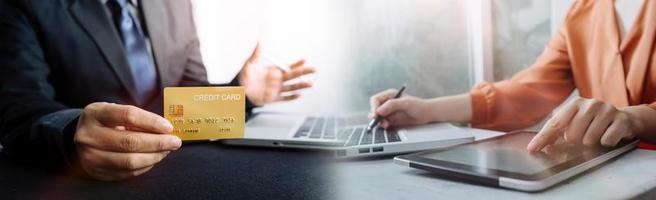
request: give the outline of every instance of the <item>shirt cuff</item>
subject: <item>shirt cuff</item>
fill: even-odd
[[[476,85],[474,89],[469,93],[471,101],[472,114],[472,118],[470,123],[475,126],[488,123],[489,119],[488,115],[489,113],[488,109],[489,105],[488,99],[485,91],[485,87],[489,87],[489,83],[481,83]]]

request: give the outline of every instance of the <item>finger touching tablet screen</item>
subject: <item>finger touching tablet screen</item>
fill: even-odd
[[[447,178],[470,181],[495,186],[527,191],[541,190],[546,188],[604,162],[636,147],[638,141],[623,141],[614,148],[592,147],[585,147],[581,145],[574,145],[562,142],[547,147],[540,152],[532,153],[526,150],[526,146],[536,133],[530,132],[519,132],[492,139],[458,146],[444,150],[437,150],[396,157],[395,163],[430,171]]]

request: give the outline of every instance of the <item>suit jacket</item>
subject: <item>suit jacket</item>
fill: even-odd
[[[0,137],[5,153],[13,157],[46,164],[59,166],[74,159],[75,151],[72,139],[81,109],[92,102],[106,102],[135,105],[156,113],[162,114],[162,94],[142,105],[136,105],[134,84],[119,34],[106,14],[103,5],[97,0],[0,0]],[[145,22],[144,28],[150,37],[159,79],[159,87],[178,86],[201,86],[208,85],[205,68],[202,62],[190,1],[184,0],[142,0],[139,5]],[[239,82],[235,79],[230,84],[235,85]]]

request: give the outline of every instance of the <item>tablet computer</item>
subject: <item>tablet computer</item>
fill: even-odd
[[[474,182],[485,185],[500,187],[524,191],[539,191],[547,188],[629,151],[637,147],[638,141],[623,141],[615,147],[611,148],[597,147],[585,147],[581,145],[574,145],[561,142],[548,146],[540,152],[532,153],[526,150],[527,143],[535,136],[535,132],[514,132],[500,137],[457,146],[447,149],[435,150],[395,157],[395,163],[413,168],[430,171],[441,177],[458,180]]]

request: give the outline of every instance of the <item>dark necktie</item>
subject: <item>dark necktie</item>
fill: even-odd
[[[136,19],[128,9],[127,0],[109,0],[108,4],[117,28],[121,35],[124,48],[127,55],[127,59],[129,63],[133,80],[135,84],[135,89],[137,93],[137,100],[139,104],[142,104],[149,100],[149,98],[153,96],[157,87],[157,76],[154,63],[152,62],[143,31],[139,29],[136,23]]]

